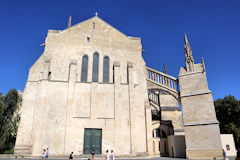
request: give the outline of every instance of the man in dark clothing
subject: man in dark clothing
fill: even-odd
[[[73,159],[73,153],[72,151],[69,157],[69,159]]]

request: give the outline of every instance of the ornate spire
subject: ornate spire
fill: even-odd
[[[72,17],[70,15],[67,28],[70,28],[71,26],[71,21]]]
[[[164,73],[167,74],[166,65],[164,63]]]
[[[193,72],[194,70],[194,60],[192,55],[192,51],[189,44],[186,34],[184,34],[185,40],[185,56],[186,68],[187,72]]]
[[[205,66],[204,58],[200,59],[202,60],[202,65],[203,71],[201,72],[205,72],[206,71]]]

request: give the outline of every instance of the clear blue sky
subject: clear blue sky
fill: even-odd
[[[40,47],[40,44],[44,42],[48,29],[57,29],[61,30],[66,28],[69,16],[72,15],[72,24],[76,24],[93,16],[96,11],[99,12],[100,17],[127,35],[141,37],[142,39],[143,49],[147,51],[143,56],[148,66],[162,71],[164,62],[166,65],[168,74],[177,77],[181,66],[185,66],[184,53],[184,33],[187,33],[190,44],[192,49],[195,62],[200,62],[203,56],[205,60],[206,68],[209,87],[213,94],[214,99],[222,98],[230,93],[240,100],[240,5],[240,1],[204,0],[164,0],[97,0],[93,1],[89,0],[68,0],[64,1],[54,0],[18,0],[10,1],[1,1],[0,6],[0,76],[0,92],[6,94],[8,90],[15,88],[18,90],[23,90],[28,76],[28,71],[31,66],[43,52],[44,47]]]

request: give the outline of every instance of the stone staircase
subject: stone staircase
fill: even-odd
[[[27,145],[17,145],[16,147],[15,145],[14,154],[16,156],[29,156],[31,154],[30,149],[31,151],[31,146]]]

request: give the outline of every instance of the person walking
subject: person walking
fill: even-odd
[[[115,160],[115,155],[112,149],[111,151],[111,160]]]
[[[109,157],[110,159],[109,155],[108,150],[106,150],[105,159],[106,160],[110,160]]]
[[[45,160],[46,152],[45,148],[42,153],[42,160]]]
[[[92,158],[92,160],[94,160],[94,158],[95,152],[93,148],[91,152]]]
[[[226,159],[226,153],[224,149],[222,149],[223,153],[224,160]]]
[[[47,148],[46,153],[46,154],[45,158],[48,159],[50,155],[49,148]]]
[[[69,157],[69,159],[73,159],[73,153],[72,151]]]

